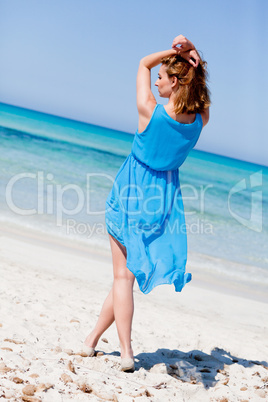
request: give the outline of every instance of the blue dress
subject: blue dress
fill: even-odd
[[[176,292],[180,291],[191,279],[191,273],[185,273],[187,257],[187,235],[185,222],[184,209],[179,180],[179,169],[190,151],[195,145],[200,135],[203,126],[202,117],[197,112],[195,120],[192,124],[183,124],[176,121],[169,116],[162,105],[157,104],[146,129],[140,133],[136,132],[130,153],[118,171],[112,188],[106,200],[105,219],[108,232],[127,248],[127,268],[135,275],[140,289],[143,293],[147,294],[155,287],[162,284],[174,284]]]

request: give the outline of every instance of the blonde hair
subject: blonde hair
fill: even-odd
[[[210,106],[210,92],[206,83],[208,74],[206,69],[207,63],[201,60],[196,68],[179,55],[166,57],[161,60],[162,64],[166,67],[166,71],[169,76],[175,76],[178,78],[179,86],[174,99],[174,111],[176,114],[185,113],[191,114],[196,113],[201,113]]]

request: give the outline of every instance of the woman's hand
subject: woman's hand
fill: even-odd
[[[195,49],[193,49],[185,52],[181,52],[179,53],[181,57],[182,57],[186,60],[192,65],[196,68],[198,65],[200,61],[200,57],[198,53]]]
[[[185,59],[196,68],[198,65],[200,61],[200,57],[194,46],[192,42],[182,35],[180,35],[174,38],[172,45],[172,49],[175,49],[179,55]],[[180,47],[176,46],[180,45]]]
[[[187,38],[182,35],[178,35],[180,36],[175,37],[172,43],[172,47],[173,49],[176,48],[181,51],[183,52],[191,50],[195,48],[192,42],[187,39]],[[180,46],[178,49],[177,46],[180,45]]]

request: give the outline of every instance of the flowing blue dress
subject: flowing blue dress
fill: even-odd
[[[203,126],[202,117],[197,112],[195,120],[192,124],[183,124],[176,121],[167,114],[163,105],[157,104],[154,110],[148,125],[142,133],[136,132],[130,153],[120,168],[116,176],[111,190],[106,201],[105,218],[107,231],[122,244],[127,248],[127,267],[136,277],[140,289],[145,295],[155,287],[162,284],[174,284],[176,292],[180,292],[185,285],[191,280],[191,274],[185,272],[187,257],[187,235],[183,203],[180,186],[179,169],[190,151],[195,145],[200,135]]]

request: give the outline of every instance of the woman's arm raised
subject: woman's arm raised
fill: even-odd
[[[161,63],[161,59],[165,57],[177,54],[179,49],[171,49],[162,51],[151,54],[141,59],[138,70],[137,77],[137,105],[139,116],[139,133],[145,129],[149,122],[156,104],[157,103],[151,89],[151,69]]]
[[[178,35],[173,41],[171,49],[154,53],[142,58],[140,62],[137,77],[137,105],[139,116],[139,132],[143,131],[149,123],[154,109],[157,102],[151,90],[151,69],[161,63],[162,58],[178,54],[185,59],[195,67],[197,67],[199,63],[199,56],[195,49],[194,45],[186,38],[182,35]]]

